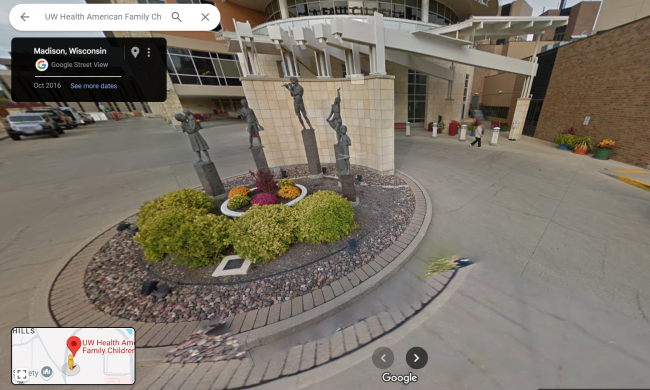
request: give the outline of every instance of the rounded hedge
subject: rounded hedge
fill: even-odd
[[[296,218],[292,209],[283,205],[254,206],[254,205],[231,226],[229,241],[238,255],[254,262],[266,263],[286,252],[295,240],[294,230],[296,223]]]
[[[221,260],[223,251],[228,247],[229,230],[233,223],[233,221],[224,215],[218,216],[214,214],[206,214],[195,217],[193,221],[189,221],[181,226],[176,233],[170,243],[170,253],[174,262],[180,264],[193,268],[211,265]]]
[[[180,208],[190,210],[195,210],[200,213],[204,214],[214,211],[214,205],[209,195],[203,192],[191,189],[180,189],[169,193],[151,201],[145,203],[141,208],[137,214],[138,224],[141,229],[148,223],[151,218],[160,213],[164,213],[171,208]]]
[[[200,209],[195,209],[179,207],[171,207],[146,216],[146,224],[139,224],[139,230],[134,239],[138,243],[139,243],[144,251],[144,258],[148,261],[160,261],[164,259],[166,254],[172,254],[176,245],[176,236],[183,225],[194,220],[198,217],[208,213]]]
[[[337,193],[330,191],[319,191],[303,199],[293,207],[296,213],[297,222],[295,232],[299,241],[312,244],[337,241],[344,238],[352,232],[357,226],[354,220],[354,213],[350,202],[343,198]]]

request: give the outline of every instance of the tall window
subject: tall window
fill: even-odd
[[[412,123],[424,123],[426,112],[426,93],[427,75],[412,70],[408,70],[408,121]]]
[[[372,15],[377,11],[387,17],[429,22],[442,25],[457,23],[459,20],[455,13],[448,7],[434,0],[429,1],[429,15],[423,16],[421,11],[422,5],[422,0],[349,0],[345,1],[329,0],[287,0],[289,17],[297,17],[327,15]],[[282,19],[278,0],[273,0],[264,8],[268,21]]]
[[[188,84],[222,86],[242,86],[240,79],[241,75],[236,55],[207,52],[168,47],[167,66],[172,82],[176,84]]]
[[[469,74],[466,74],[463,96],[463,102],[461,116],[461,120],[465,118],[466,106],[469,90]]]

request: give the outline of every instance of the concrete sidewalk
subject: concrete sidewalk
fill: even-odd
[[[372,388],[380,386],[383,371],[404,375],[412,372],[419,376],[419,382],[408,384],[408,389],[457,388],[508,389],[570,387],[615,388],[648,386],[650,375],[645,368],[650,362],[650,298],[648,254],[650,250],[650,195],[600,174],[602,169],[635,169],[614,161],[602,161],[557,150],[552,144],[529,138],[510,143],[503,136],[496,147],[470,148],[456,137],[441,136],[432,140],[429,133],[414,131],[411,138],[396,134],[396,168],[408,173],[425,185],[434,205],[434,215],[427,242],[419,249],[419,258],[426,259],[433,255],[454,253],[469,257],[478,263],[468,268],[468,276],[444,305],[436,310],[420,314],[389,336],[371,343],[362,350],[322,368],[269,384],[266,389],[315,388],[319,389]],[[414,346],[423,347],[430,355],[425,369],[413,371],[405,363],[406,350]],[[376,369],[369,358],[373,350],[381,346],[392,348],[396,362],[387,370]],[[375,310],[367,299],[327,322],[353,320],[356,311],[365,313]],[[388,294],[399,297],[399,286],[391,281],[385,285]]]
[[[416,373],[421,379],[407,388],[442,388],[643,387],[650,383],[650,293],[649,280],[650,194],[601,174],[602,169],[635,169],[614,161],[602,161],[557,150],[552,144],[529,138],[509,143],[503,135],[496,147],[469,148],[467,142],[443,135],[431,140],[429,132],[413,130],[411,138],[396,132],[396,166],[423,184],[433,203],[433,221],[419,253],[420,262],[441,254],[463,254],[477,262],[446,304],[414,321],[407,321],[392,338],[378,340],[332,365],[269,384],[265,388],[372,388],[381,386],[381,371],[373,366],[368,352],[379,346],[389,346],[395,353],[395,364],[387,371],[404,375],[410,371],[403,358],[411,346],[421,346],[430,353],[427,366]],[[50,326],[44,295],[49,287],[44,281],[74,247],[136,210],[143,202],[177,188],[199,185],[192,167],[193,157],[187,137],[156,120],[140,120],[76,130],[67,137],[0,143],[0,204],[10,204],[0,221],[0,278],[3,288],[0,310],[13,315],[0,318],[2,326]],[[203,133],[222,176],[237,174],[255,166],[244,149],[248,138],[239,123],[207,129]],[[382,310],[386,300],[400,296],[398,279],[375,296],[376,308]],[[362,311],[371,312],[374,308],[360,303],[339,314],[352,322]],[[138,356],[138,378],[142,378],[156,366]],[[0,359],[1,380],[9,381],[9,356]],[[334,326],[342,317],[334,318],[326,326]],[[0,340],[6,342],[9,334],[4,333]]]

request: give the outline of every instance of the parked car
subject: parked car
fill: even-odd
[[[71,107],[59,107],[58,109],[64,112],[64,113],[68,113],[74,120],[76,125],[82,125],[86,124],[82,118],[79,114],[77,110]]]
[[[79,112],[79,114],[86,124],[90,124],[95,123],[95,121],[90,114],[88,114],[84,112]]]
[[[57,123],[61,126],[65,127],[68,129],[70,129],[77,126],[74,121],[74,118],[70,116],[62,111],[54,108],[44,108],[42,109],[38,109],[29,111],[29,113],[41,113],[49,116]]]
[[[10,137],[12,139],[17,141],[21,139],[21,136],[27,136],[47,134],[55,138],[59,137],[59,134],[64,134],[64,131],[59,124],[54,121],[51,117],[46,114],[40,113],[23,113],[19,114],[12,114],[7,117],[7,126],[6,131]]]

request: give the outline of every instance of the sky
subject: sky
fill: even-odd
[[[0,0],[0,57],[9,57],[8,53],[11,46],[11,39],[15,37],[48,37],[59,36],[63,37],[98,36],[103,36],[102,32],[88,32],[84,33],[78,32],[21,32],[16,30],[10,25],[9,18],[10,11],[16,4],[37,4],[52,3],[52,0]],[[549,9],[553,9],[558,7],[560,0],[526,0],[534,9],[533,15],[538,15],[543,12],[544,8]],[[85,3],[85,0],[55,0],[59,4],[74,4]],[[568,0],[566,6],[571,6],[576,4],[581,0]],[[501,3],[506,5],[512,1],[506,0]]]

